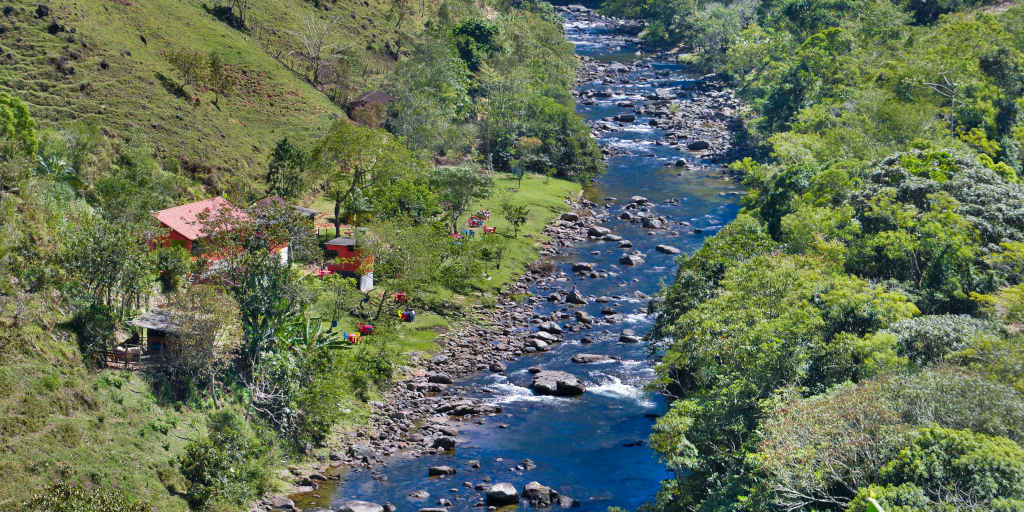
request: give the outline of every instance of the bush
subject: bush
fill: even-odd
[[[100,361],[101,352],[109,349],[115,337],[116,319],[110,307],[98,303],[94,303],[77,313],[69,323],[68,327],[77,337],[80,351],[84,358],[96,364]]]
[[[95,486],[88,489],[77,483],[71,483],[63,480],[55,483],[22,505],[18,510],[25,512],[93,512],[97,511],[112,512],[148,512],[152,509],[144,504],[136,501],[130,496],[116,489]]]
[[[179,461],[181,473],[189,483],[188,498],[194,508],[202,510],[221,510],[225,507],[240,505],[268,490],[270,478],[267,470],[269,447],[253,434],[243,418],[233,411],[221,410],[211,414],[208,419],[208,435],[189,443]]]
[[[159,274],[159,280],[164,293],[169,293],[178,290],[184,283],[186,278],[192,269],[192,257],[184,247],[173,245],[172,246],[158,249],[152,253],[155,259],[156,267]]]
[[[986,507],[996,500],[1024,500],[1024,449],[1008,439],[983,435],[968,431],[930,427],[920,429],[916,438],[882,469],[880,482],[893,486],[910,483],[921,489],[929,499],[940,504],[950,504],[958,509]]]
[[[998,325],[966,315],[925,315],[919,317],[898,321],[889,326],[887,330],[896,336],[900,354],[907,356],[912,361],[922,367],[942,362],[946,356],[967,346],[971,337],[980,332],[998,330]]]

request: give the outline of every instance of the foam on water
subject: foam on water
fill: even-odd
[[[488,386],[497,395],[491,403],[498,404],[504,404],[516,402],[541,402],[552,403],[567,402],[570,400],[566,398],[544,395],[536,395],[530,389],[509,383],[498,383]]]
[[[632,401],[645,408],[652,408],[656,407],[656,403],[641,389],[637,387],[623,382],[620,378],[609,375],[603,375],[601,384],[593,387],[589,387],[586,392],[606,397],[624,400]]]

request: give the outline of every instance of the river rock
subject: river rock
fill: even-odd
[[[557,499],[558,503],[561,508],[572,508],[579,507],[580,505],[579,501],[575,499],[568,496],[563,495],[559,495]]]
[[[710,143],[704,140],[696,140],[688,143],[687,145],[687,149],[693,151],[701,151],[706,150],[710,148]]]
[[[596,264],[589,262],[577,262],[573,264],[572,269],[575,272],[589,272],[594,270]]]
[[[537,331],[531,334],[529,338],[543,341],[547,343],[554,343],[559,342],[559,338],[553,334],[544,330],[540,330],[542,331]]]
[[[272,510],[286,510],[291,511],[296,509],[294,501],[286,497],[280,496],[275,496],[269,500],[269,504]]]
[[[342,504],[338,511],[339,512],[384,512],[384,506],[371,502],[356,500],[351,500]]]
[[[617,242],[622,240],[622,237],[618,235],[612,234],[607,234],[602,237],[602,240],[612,242]]]
[[[565,212],[560,217],[561,220],[571,222],[575,222],[579,221],[579,217],[578,213],[574,212]]]
[[[578,353],[572,357],[572,362],[579,364],[590,364],[611,362],[613,359],[605,355],[599,354]]]
[[[673,246],[667,245],[659,245],[655,248],[660,252],[668,254],[680,254],[681,250]]]
[[[532,385],[535,392],[542,395],[565,396],[573,396],[581,394],[585,392],[585,385],[575,376],[566,372],[547,370],[535,374]]]
[[[662,229],[664,226],[664,221],[659,218],[651,217],[644,217],[642,221],[643,227],[649,229]]]
[[[639,265],[644,263],[644,259],[641,255],[637,254],[628,254],[622,256],[619,261],[621,264],[633,266]]]
[[[536,481],[532,481],[525,485],[523,491],[523,498],[536,508],[547,508],[552,505],[557,495],[551,488],[543,485]]]
[[[519,494],[515,487],[510,483],[503,482],[491,485],[486,492],[485,497],[488,505],[500,506],[511,505],[519,503]]]
[[[456,445],[456,439],[452,437],[442,436],[434,439],[432,446],[434,448],[439,448],[447,451],[455,449]]]
[[[441,466],[433,466],[428,468],[428,476],[448,476],[456,474],[456,470],[449,466],[443,465]]]
[[[595,320],[592,315],[591,315],[585,311],[576,311],[575,315],[578,322],[589,324],[594,323]]]
[[[588,235],[594,237],[602,237],[606,235],[611,233],[611,229],[601,226],[592,226],[588,228]]]
[[[566,302],[573,304],[584,305],[588,303],[588,302],[581,292],[574,288],[568,295],[566,298]]]
[[[554,334],[560,334],[564,332],[562,327],[558,324],[552,321],[547,321],[542,323],[537,327],[542,331]]]
[[[444,507],[426,507],[418,510],[418,512],[448,512],[448,509]]]
[[[417,500],[425,500],[430,497],[430,493],[425,490],[419,490],[411,492],[407,495],[410,499]]]
[[[620,334],[619,341],[625,343],[638,343],[641,341],[641,337],[636,334],[632,329],[624,329]]]
[[[498,361],[492,362],[489,366],[489,370],[494,373],[502,373],[507,370],[507,366],[505,363]]]
[[[429,375],[427,380],[431,383],[446,384],[451,384],[454,382],[451,376],[447,374],[442,372],[434,373]]]
[[[636,118],[635,114],[629,113],[623,113],[615,116],[615,120],[619,122],[633,122]]]

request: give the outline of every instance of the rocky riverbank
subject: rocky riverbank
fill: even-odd
[[[497,308],[477,307],[473,315],[482,320],[441,335],[435,354],[413,356],[404,375],[374,406],[372,423],[345,436],[338,447],[309,471],[296,468],[286,478],[296,483],[295,492],[330,498],[335,491],[327,480],[335,480],[346,471],[365,473],[379,481],[388,479],[381,466],[391,457],[418,457],[451,453],[459,438],[459,428],[502,413],[502,405],[487,399],[488,388],[454,384],[461,378],[480,372],[504,374],[508,363],[526,354],[549,351],[569,335],[583,344],[606,342],[633,345],[643,338],[625,325],[622,308],[633,314],[644,314],[648,296],[636,288],[636,270],[657,254],[679,255],[680,249],[661,241],[655,246],[635,238],[637,245],[604,225],[635,224],[644,238],[673,240],[677,237],[703,233],[688,220],[665,213],[686,203],[685,197],[652,201],[638,195],[625,199],[606,197],[600,205],[583,199],[569,204],[571,210],[552,222],[544,232],[551,241],[543,243],[540,259],[528,268],[518,282],[506,289]],[[739,107],[734,97],[711,75],[684,81],[657,67],[657,59],[644,59],[628,64],[583,58],[575,93],[580,103],[615,101],[615,106],[633,111],[589,122],[595,138],[641,124],[663,131],[656,142],[693,155],[675,163],[680,173],[715,168],[710,162],[733,149],[729,128]],[[587,392],[585,382],[564,371],[531,367],[533,394],[572,396]],[[487,476],[480,482],[463,482],[467,499],[479,506],[498,506],[520,491],[510,484],[492,484]],[[611,40],[625,46],[636,42],[635,24],[603,17],[581,6],[562,7],[577,21],[609,24],[614,30]],[[535,481],[521,489],[522,499],[539,505],[573,506],[577,501]],[[614,291],[591,297],[569,283],[608,279]],[[573,355],[570,365],[600,365],[618,360],[598,352]],[[605,242],[600,249],[576,256],[565,266],[568,249],[586,240]],[[254,505],[261,510],[295,510],[295,503],[280,496]],[[394,507],[363,502],[347,502],[340,510],[380,512]],[[464,469],[441,465],[422,472],[424,483],[430,475],[447,476]],[[501,462],[520,474],[531,470],[533,462],[529,460]],[[605,144],[606,156],[629,154]],[[447,498],[439,498],[431,510],[445,510]],[[418,499],[415,492],[407,497],[428,507],[427,498]],[[549,314],[537,314],[543,302]]]
[[[418,457],[429,454],[443,453],[454,448],[459,423],[480,415],[501,413],[501,407],[461,396],[468,390],[451,385],[456,379],[481,371],[504,372],[506,362],[525,354],[548,350],[552,344],[560,342],[563,329],[579,330],[581,325],[567,325],[563,328],[559,322],[573,317],[567,313],[549,316],[533,315],[533,306],[540,300],[562,301],[568,303],[601,299],[570,294],[548,297],[532,297],[517,303],[516,297],[526,296],[530,287],[567,279],[565,275],[556,275],[547,260],[558,255],[577,242],[607,235],[599,223],[608,218],[607,208],[581,198],[569,204],[571,210],[563,214],[545,229],[544,234],[550,240],[541,244],[541,258],[527,269],[518,281],[503,293],[501,305],[489,311],[476,305],[474,313],[485,317],[484,321],[442,334],[438,339],[439,350],[428,357],[414,353],[403,377],[396,382],[380,401],[373,403],[373,419],[369,425],[344,436],[338,446],[310,472],[293,468],[289,475],[281,475],[295,483],[291,498],[279,497],[265,499],[253,505],[254,510],[297,510],[293,498],[298,499],[304,494],[314,493],[328,481],[340,478],[344,471],[371,471],[392,456]],[[575,318],[577,324],[591,325],[597,320],[590,318]],[[609,273],[591,269],[594,277],[609,277]]]
[[[713,74],[695,77],[684,86],[671,85],[679,79],[670,70],[656,69],[656,63],[674,60],[676,55],[654,54],[631,63],[601,61],[583,55],[577,78],[576,96],[582,105],[594,105],[600,100],[616,99],[615,106],[631,109],[632,113],[623,113],[588,122],[595,139],[635,124],[643,117],[645,125],[664,131],[664,135],[657,143],[693,153],[696,157],[716,162],[721,161],[737,149],[732,135],[739,124],[739,100],[720,78]],[[603,25],[611,30],[621,45],[631,44],[641,48],[641,41],[637,38],[634,24],[602,15],[581,6],[559,7],[562,12],[571,13],[576,22]],[[605,151],[610,157],[627,154],[612,146],[605,146]],[[681,159],[675,164],[681,168],[688,168],[691,164]]]

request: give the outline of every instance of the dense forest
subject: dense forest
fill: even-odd
[[[536,258],[541,230],[603,165],[602,154],[572,107],[576,58],[551,5],[543,2],[399,1],[394,2],[229,1],[221,2],[54,2],[5,5],[0,23],[0,52],[7,61],[0,73],[0,469],[0,510],[238,510],[265,493],[287,490],[279,469],[325,455],[333,435],[366,421],[370,406],[412,350],[428,350],[450,323],[471,322],[475,307],[495,304],[499,292]],[[174,312],[173,346],[160,365],[142,373],[103,369],[113,348],[135,333],[127,321],[155,305]],[[362,294],[353,279],[334,274],[317,280],[308,269],[324,265],[323,240],[340,235],[342,223],[353,225],[363,254],[374,256],[375,292]],[[201,250],[158,246],[161,229],[152,212],[220,194],[238,209],[204,212]],[[494,210],[495,235],[451,242],[475,208]],[[294,204],[327,213],[332,227],[321,234]],[[335,325],[355,333],[357,322],[374,323],[374,335],[356,344]],[[416,324],[402,323],[400,309],[419,310]],[[287,244],[292,264],[284,265],[276,251]]]
[[[677,477],[664,483],[654,510],[874,510],[870,497],[888,511],[1024,510],[1024,340],[1021,336],[1024,208],[1021,150],[1024,146],[1024,9],[1011,3],[787,0],[722,2],[609,0],[603,9],[610,14],[643,18],[647,43],[672,49],[694,69],[720,73],[748,104],[741,136],[755,154],[733,164],[750,189],[739,217],[682,262],[674,283],[662,294],[654,339],[658,342],[658,387],[673,398],[670,411],[658,421],[650,440]]]

